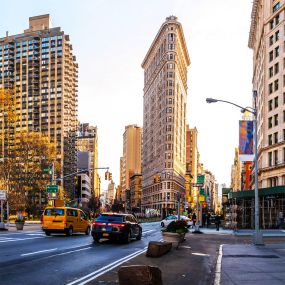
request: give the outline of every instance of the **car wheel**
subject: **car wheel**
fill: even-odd
[[[130,243],[131,241],[131,231],[129,231],[126,235],[123,240],[124,243]]]
[[[164,227],[165,226],[163,222],[161,222],[161,227]]]
[[[71,227],[67,229],[66,234],[68,236],[72,236],[73,232],[73,228]]]
[[[141,240],[142,236],[142,230],[140,229],[138,236],[137,235],[136,240]]]
[[[99,243],[100,239],[99,237],[93,237],[94,242]]]
[[[50,236],[51,234],[51,232],[46,230],[45,232],[46,236]]]
[[[86,235],[90,235],[90,227],[88,226],[85,232]]]

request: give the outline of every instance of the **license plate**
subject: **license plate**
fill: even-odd
[[[109,234],[107,233],[103,233],[103,236],[109,236]]]

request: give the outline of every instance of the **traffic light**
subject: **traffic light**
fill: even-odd
[[[109,173],[109,180],[112,180],[112,173]]]
[[[109,180],[109,172],[107,170],[105,173],[105,180]]]

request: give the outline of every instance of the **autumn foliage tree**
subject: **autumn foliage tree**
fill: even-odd
[[[55,144],[51,143],[48,138],[39,132],[31,132],[20,127],[19,122],[19,117],[17,113],[17,107],[18,103],[16,99],[15,90],[9,89],[0,89],[0,136],[1,147],[0,180],[2,185],[8,192],[8,198],[10,209],[15,211],[20,210],[24,210],[34,214],[41,204],[41,197],[45,197],[46,186],[51,180],[51,175],[43,171],[46,166],[51,166],[54,162],[56,167],[56,148]]]

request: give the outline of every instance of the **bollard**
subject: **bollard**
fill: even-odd
[[[150,266],[144,265],[132,265],[130,266],[122,266],[118,271],[119,281],[119,285],[163,285],[162,283],[161,270],[157,267]]]

